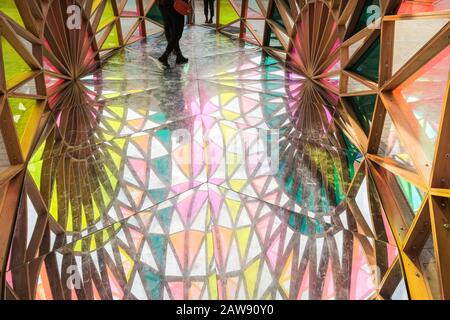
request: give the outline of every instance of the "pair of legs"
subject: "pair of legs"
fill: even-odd
[[[164,25],[165,36],[167,40],[167,45],[166,49],[164,53],[159,59],[165,66],[168,66],[168,57],[173,51],[177,56],[177,63],[185,63],[189,60],[182,56],[180,48],[179,42],[182,36],[184,27],[185,20],[184,16],[180,14],[174,9],[173,5],[158,5],[163,19]]]
[[[206,20],[205,22],[208,23],[212,23],[212,22],[214,15],[214,0],[204,0],[204,12]],[[208,14],[210,11],[210,18],[208,21]]]

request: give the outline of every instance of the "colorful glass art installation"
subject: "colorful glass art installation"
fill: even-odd
[[[295,0],[217,0],[216,29],[187,25],[180,44],[190,63],[165,70],[156,60],[165,47],[161,14],[154,0],[79,0],[27,1],[1,0],[0,15],[0,299],[21,300],[200,300],[279,300],[450,299],[450,228],[450,145],[449,68],[450,0],[433,1],[387,0]]]

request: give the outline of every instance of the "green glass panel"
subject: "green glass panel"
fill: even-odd
[[[163,228],[169,228],[171,221],[172,217],[173,207],[168,207],[158,211],[156,215],[159,219],[159,221],[161,224]]]
[[[151,299],[154,300],[161,299],[161,287],[162,289],[161,283],[162,281],[160,276],[153,272],[147,267],[146,266],[143,270],[144,276],[148,290],[150,291]]]
[[[13,79],[22,74],[31,70],[29,66],[15,50],[12,46],[6,39],[2,37],[1,42],[3,54],[5,74],[7,85],[9,88]]]
[[[40,188],[41,186],[41,175],[43,163],[42,159],[41,161],[31,162],[29,163],[27,168],[37,187]]]
[[[269,18],[273,20],[278,24],[285,30],[286,30],[284,23],[277,7],[275,3],[275,1],[272,7],[272,12],[270,16],[269,14]]]
[[[149,190],[149,193],[154,201],[156,202],[160,202],[165,201],[168,195],[168,189],[164,188],[158,188],[160,189],[155,189]]]
[[[416,214],[420,208],[421,205],[424,197],[424,193],[418,188],[404,179],[397,175],[396,178],[404,195],[408,202],[414,214]]]
[[[366,95],[362,96],[355,96],[347,98],[346,99],[350,104],[360,123],[365,133],[368,135],[370,131],[373,114],[376,100],[376,95]]]
[[[18,137],[21,139],[31,115],[33,110],[33,106],[35,105],[35,101],[28,99],[19,99],[11,98],[8,100],[10,106]]]
[[[296,227],[297,215],[292,213],[290,213],[288,221],[288,225],[292,228],[295,229]]]
[[[307,204],[309,211],[314,212],[316,212],[315,195],[315,190],[313,188],[309,188],[308,193]]]
[[[157,5],[153,5],[151,9],[149,11],[147,15],[147,19],[148,18],[161,24],[163,24],[163,19],[160,11]]]
[[[351,180],[354,178],[355,174],[355,164],[356,160],[360,157],[361,153],[360,152],[348,138],[343,132],[342,135],[346,145],[346,151],[345,149],[346,156],[348,163],[348,167],[350,179]]]
[[[335,190],[336,201],[336,205],[338,205],[345,199],[345,195],[342,189],[339,174],[336,165],[333,165],[334,184]]]
[[[287,161],[285,160],[287,159],[283,159],[281,163],[280,164],[277,174],[278,178],[282,178],[282,176],[283,176]]]
[[[159,235],[155,234],[149,236],[149,240],[157,261],[160,265],[164,265],[164,259],[166,254],[167,242],[166,237],[163,235]]]
[[[158,130],[155,134],[155,136],[162,144],[168,148],[170,148],[171,138],[171,132],[169,129],[165,128],[165,129]]]
[[[325,229],[320,221],[316,220],[315,223],[315,232],[318,234],[323,234],[325,230]]]
[[[161,112],[151,116],[150,119],[151,121],[159,123],[165,123],[163,122],[167,121],[167,115],[165,113]]]
[[[303,200],[303,186],[304,185],[300,184],[297,191],[296,202],[301,205]]]
[[[221,25],[225,25],[230,23],[240,18],[236,11],[229,1],[227,0],[219,0],[220,11],[219,18],[219,24]]]
[[[284,3],[288,9],[290,9],[290,5],[289,0],[283,0]]]
[[[308,222],[308,218],[306,216],[302,216],[302,218],[300,219],[302,219],[300,227],[300,232],[305,235],[308,235],[309,233]]]
[[[112,5],[110,1],[107,1],[106,7],[105,8],[102,14],[102,16],[99,24],[97,30],[100,30],[108,24],[114,21],[114,13]]]
[[[293,175],[290,175],[286,182],[286,189],[289,194],[292,194],[293,180]]]
[[[278,39],[276,35],[270,27],[268,29],[269,37],[269,43],[268,43],[270,47],[279,49],[283,49],[283,47],[281,43]]]
[[[11,18],[17,23],[23,27],[24,27],[24,23],[23,22],[20,14],[17,8],[14,0],[1,0],[0,7],[0,11],[2,12]]]
[[[102,47],[102,49],[109,49],[114,48],[119,46],[119,40],[117,31],[116,26],[114,26],[104,43]]]
[[[321,193],[322,211],[327,213],[328,211],[329,213],[329,207],[328,200],[325,187],[325,184],[322,184]]]
[[[152,164],[156,172],[162,181],[164,181],[168,183],[170,183],[170,160],[171,160],[169,156],[164,156],[156,159],[152,159]]]
[[[352,33],[352,35],[356,34],[357,33],[365,28],[371,23],[373,23],[376,19],[380,17],[380,9],[377,10],[373,7],[376,6],[380,8],[379,0],[365,0],[362,10],[357,23]]]
[[[266,58],[265,56],[263,62],[264,66],[268,66],[270,65],[277,64],[278,62],[278,60],[277,60],[271,56],[267,55]]]
[[[378,37],[371,45],[368,49],[350,69],[352,71],[374,82],[378,82],[379,74],[379,67],[380,45],[380,38]]]

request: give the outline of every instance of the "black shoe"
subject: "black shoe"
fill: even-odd
[[[208,24],[209,22],[208,17],[206,17],[205,22],[205,24]]]
[[[213,22],[213,18],[211,17],[208,22],[208,24],[212,24]]]
[[[181,52],[176,52],[176,63],[179,64],[184,64],[188,62],[189,61],[188,58],[184,57]]]
[[[170,68],[170,66],[168,62],[168,55],[169,54],[165,53],[163,55],[158,58],[158,61],[162,63],[162,65],[166,68]]]

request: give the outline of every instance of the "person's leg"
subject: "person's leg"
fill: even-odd
[[[159,7],[163,20],[165,35],[167,40],[167,44],[165,52],[158,59],[165,67],[169,67],[168,61],[168,57],[171,52],[173,51],[173,47],[172,40],[174,36],[173,21],[173,19],[171,15],[171,6],[167,6],[161,5],[163,6],[159,6]]]
[[[174,51],[177,57],[176,62],[180,64],[181,63],[187,63],[188,59],[183,56],[180,47],[179,42],[182,36],[184,29],[185,21],[185,17],[174,10],[173,9],[174,29],[174,37],[172,38]]]
[[[203,1],[204,3],[204,11],[205,19],[205,23],[208,23],[208,8],[209,0],[205,0]]]
[[[213,23],[213,18],[215,13],[214,10],[215,1],[213,0],[209,0],[210,4],[210,22]]]
[[[179,50],[179,40],[181,39],[181,35],[183,31],[184,23],[184,16],[178,13],[173,7],[169,7],[168,9],[168,13],[170,17],[171,36],[170,41],[168,47],[170,50],[168,53],[174,52]]]
[[[171,38],[171,34],[170,17],[167,8],[169,7],[165,6],[159,6],[159,10],[160,10],[163,21],[164,31],[167,42],[169,42]]]

